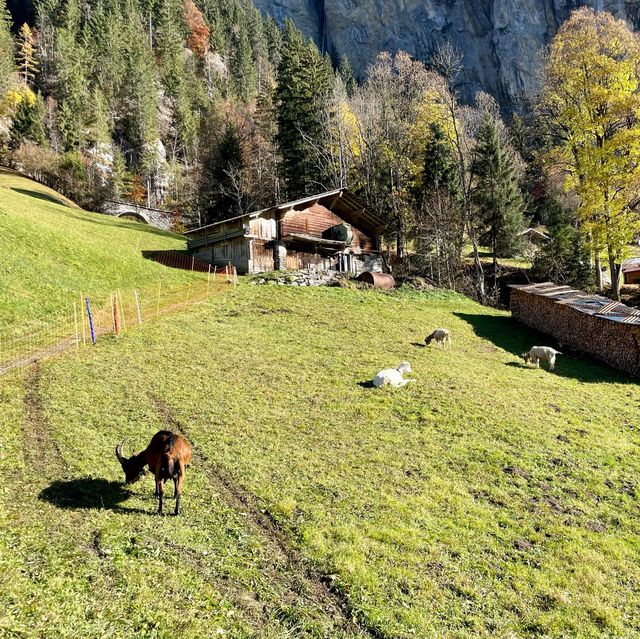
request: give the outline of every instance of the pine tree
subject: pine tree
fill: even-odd
[[[318,168],[314,166],[312,153],[309,148],[314,145],[322,145],[322,120],[321,115],[333,83],[333,74],[329,60],[320,54],[316,46],[311,42],[305,42],[303,37],[290,20],[286,22],[283,38],[282,57],[278,71],[278,81],[276,93],[278,132],[277,140],[282,158],[282,174],[286,187],[288,197],[297,197],[311,192],[317,189],[318,177]]]
[[[354,94],[357,87],[357,83],[347,54],[343,54],[340,59],[338,67],[338,74],[344,83],[348,96],[351,98]]]
[[[518,233],[524,226],[523,216],[524,202],[518,182],[518,173],[513,152],[500,138],[497,124],[489,114],[485,114],[480,129],[472,168],[474,179],[473,202],[476,208],[478,222],[486,231],[485,235],[491,244],[494,270],[494,290],[497,290],[497,257],[502,256],[512,256],[517,249],[518,241]]]
[[[420,195],[423,199],[431,193],[443,190],[457,202],[461,199],[460,189],[459,166],[442,126],[436,123],[430,125],[431,135],[425,149],[423,174],[422,172]]]
[[[579,217],[576,211],[565,208],[556,196],[549,195],[544,198],[545,207],[547,214],[547,229],[550,240],[543,245],[536,253],[533,264],[533,275],[538,278],[572,286],[584,290],[588,290],[594,286],[594,272],[591,267],[590,252],[584,237],[579,228]]]
[[[29,93],[25,93],[17,108],[16,112],[13,117],[9,133],[11,149],[16,149],[20,147],[24,141],[28,140],[43,146],[46,142],[44,119],[45,112],[44,103],[41,95],[32,93],[30,89],[25,90]]]
[[[231,217],[241,213],[244,197],[242,186],[242,173],[244,166],[243,153],[238,130],[233,124],[227,123],[220,138],[211,140],[209,149],[203,160],[200,190],[200,208],[203,212],[207,223]]]
[[[10,80],[12,75],[15,70],[14,59],[14,46],[13,39],[11,35],[11,17],[7,9],[5,0],[0,0],[0,98],[2,98],[10,86]]]

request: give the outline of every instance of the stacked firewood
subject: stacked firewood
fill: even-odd
[[[517,288],[513,288],[511,296],[511,309],[514,317],[528,326],[550,336],[559,346],[587,354],[613,367],[636,376],[640,376],[640,325],[632,323],[618,321],[579,309],[589,307],[569,300],[559,300]]]

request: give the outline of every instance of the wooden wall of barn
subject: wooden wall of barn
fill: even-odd
[[[224,267],[230,262],[236,266],[238,273],[242,274],[249,273],[250,256],[250,239],[241,236],[224,241],[218,242],[211,246],[200,249],[195,255],[196,258],[206,261],[217,267]]]
[[[640,326],[622,323],[584,313],[564,304],[560,304],[549,298],[512,288],[511,297],[511,309],[513,316],[527,326],[551,336],[560,344],[585,353],[613,367],[635,376],[640,376]]]
[[[321,237],[323,232],[334,226],[346,222],[344,220],[321,204],[316,204],[304,210],[291,210],[286,213],[281,223],[281,232],[283,237],[289,234],[306,234]],[[353,231],[353,242],[348,248],[355,251],[375,251],[374,239],[351,223]]]

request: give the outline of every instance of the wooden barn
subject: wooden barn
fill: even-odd
[[[191,230],[186,233],[189,251],[196,257],[218,267],[232,263],[241,274],[280,270],[316,269],[341,271],[358,274],[364,271],[382,271],[379,237],[384,228],[382,220],[357,197],[345,189],[339,189],[243,215]]]

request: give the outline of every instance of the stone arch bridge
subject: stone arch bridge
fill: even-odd
[[[104,203],[102,210],[104,214],[110,215],[116,217],[126,217],[131,218],[154,227],[169,231],[173,230],[175,222],[183,222],[181,215],[172,211],[141,206],[136,204],[113,200],[109,200]]]

